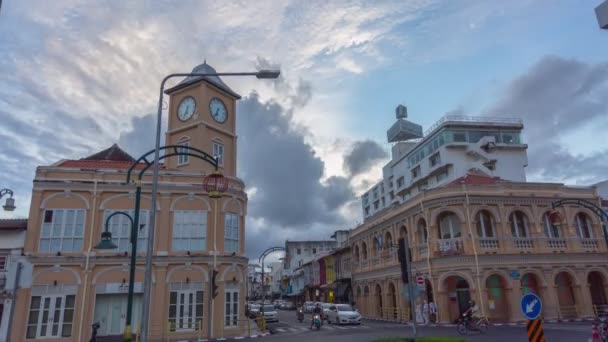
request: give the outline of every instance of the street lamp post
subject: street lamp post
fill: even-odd
[[[226,76],[254,76],[260,79],[277,79],[281,72],[277,70],[261,70],[256,72],[211,73],[173,73],[163,78],[160,88],[157,115],[157,121],[153,167],[151,206],[149,225],[149,230],[147,248],[144,287],[144,296],[142,320],[142,342],[147,342],[148,333],[149,311],[151,292],[152,268],[152,259],[155,231],[155,220],[157,196],[159,166],[161,129],[162,119],[162,107],[165,83],[170,79],[176,77],[203,77]]]
[[[266,283],[264,277],[264,271],[265,273],[264,266],[264,261],[265,257],[274,252],[279,251],[285,251],[285,247],[271,247],[266,250],[260,255],[259,260],[262,266],[262,295],[263,299],[261,300],[265,301],[266,293],[265,287]]]
[[[201,150],[188,146],[169,145],[160,147],[158,151],[163,150],[165,153],[158,161],[175,156],[190,156],[204,161],[213,166],[215,171],[211,174],[205,177],[203,185],[209,196],[215,200],[215,208],[217,213],[217,198],[221,197],[228,187],[227,181],[222,174],[218,172],[218,159]],[[143,155],[132,164],[127,173],[127,185],[131,182],[132,173],[139,164],[144,166],[138,170],[137,178],[135,181],[137,187],[135,209],[135,226],[138,222],[140,209],[141,189],[141,182],[145,173],[153,164],[147,159],[153,154],[157,155],[157,150],[152,150]],[[148,316],[142,316],[142,330],[141,328],[142,341],[146,341],[143,335],[147,334]],[[213,280],[215,279],[215,271],[217,250],[214,239],[214,263],[212,273]],[[150,248],[150,241],[153,228],[150,226],[148,234],[148,248]],[[152,261],[152,253],[149,249],[146,258],[146,266],[148,260]],[[211,303],[213,303],[213,288],[210,287]],[[146,279],[144,284],[150,292],[150,285]],[[155,212],[156,206],[153,201],[151,211]],[[212,315],[212,304],[209,310],[209,319]],[[215,217],[214,230],[217,223],[217,217]],[[208,328],[209,334],[211,334],[211,327]],[[144,299],[144,308],[147,303]],[[151,216],[150,221],[154,222]],[[214,280],[211,285],[215,285]],[[144,290],[144,298],[146,293]]]
[[[15,204],[14,206],[15,201],[13,197],[13,191],[7,188],[0,190],[0,198],[1,198],[5,195],[10,195],[10,197],[6,199],[5,206],[4,204],[3,208],[5,211],[14,211],[16,207]]]
[[[563,199],[556,201],[552,202],[552,206],[553,210],[557,207],[565,205],[575,205],[584,207],[590,210],[596,214],[600,219],[602,223],[602,231],[607,249],[608,247],[608,233],[607,229],[608,223],[608,214],[601,207],[594,203],[590,201],[579,199]],[[552,224],[561,224],[562,220],[561,215],[557,211],[553,211],[549,218]]]
[[[123,341],[132,341],[132,311],[133,305],[134,283],[137,249],[138,229],[135,229],[139,223],[139,216],[138,214],[134,220],[127,212],[114,212],[106,218],[104,226],[105,228],[101,235],[101,240],[94,248],[103,250],[114,249],[118,248],[112,241],[112,235],[109,229],[109,223],[111,218],[115,216],[122,215],[128,219],[131,225],[130,241],[132,249],[131,254],[129,279],[128,290],[127,309],[125,327],[123,334]],[[136,196],[136,212],[139,213],[139,201],[141,194],[141,187],[139,184]],[[141,229],[146,224],[142,224],[138,227]]]

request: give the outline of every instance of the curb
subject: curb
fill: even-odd
[[[565,323],[580,322],[592,322],[596,320],[593,318],[574,318],[570,319],[550,319],[544,320],[544,323],[551,324]],[[371,318],[363,317],[363,320],[374,322],[393,323],[406,325],[410,325],[409,321],[391,320],[387,320],[375,318]],[[490,323],[491,326],[522,326],[526,325],[526,321],[515,321],[517,322],[512,322]],[[426,324],[418,323],[419,326],[438,327],[455,327],[457,324],[447,323],[434,323]]]
[[[205,342],[220,341],[241,340],[247,339],[250,338],[254,338],[263,337],[271,335],[270,333],[259,333],[261,334],[257,334],[249,336],[238,336],[225,338],[209,339],[202,339],[182,340],[178,340],[174,342]]]

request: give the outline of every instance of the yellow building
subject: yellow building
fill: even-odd
[[[244,255],[245,220],[247,201],[243,182],[236,177],[236,102],[240,97],[218,78],[209,79],[189,78],[165,92],[169,95],[169,114],[166,144],[194,147],[218,157],[221,171],[229,181],[229,189],[217,200],[209,198],[202,185],[203,179],[213,168],[202,161],[188,156],[177,156],[165,159],[160,171],[153,263],[153,277],[149,327],[149,338],[168,337],[187,339],[201,337],[226,337],[244,335],[246,328],[244,313],[245,277],[248,260]],[[116,145],[108,149],[81,160],[62,160],[52,165],[38,167],[35,176],[24,252],[33,266],[32,287],[19,289],[11,341],[54,339],[58,341],[87,341],[91,335],[93,322],[100,322],[99,336],[122,335],[125,325],[130,258],[129,223],[125,216],[119,215],[110,219],[109,226],[117,250],[94,250],[104,228],[105,219],[113,212],[124,211],[133,215],[135,184],[126,184],[127,170],[135,160]],[[148,215],[150,208],[151,172],[147,172],[142,180],[141,223],[145,225],[139,229],[137,268],[135,276],[133,322],[134,331],[141,323],[141,314]],[[211,307],[210,282],[215,254],[219,292]],[[195,67],[194,72],[216,72],[208,64]]]
[[[381,212],[353,230],[351,237],[353,265],[353,287],[356,304],[365,316],[387,319],[406,320],[409,316],[409,306],[403,294],[400,270],[395,248],[390,248],[400,237],[407,236],[412,248],[413,274],[424,277],[425,284],[416,300],[417,304],[434,301],[438,308],[439,322],[452,322],[467,308],[469,299],[475,300],[480,307],[480,311],[492,321],[518,321],[524,319],[519,308],[520,297],[527,292],[537,293],[543,301],[543,316],[548,319],[581,318],[594,316],[594,309],[606,310],[608,291],[608,252],[603,236],[601,221],[592,211],[579,206],[567,206],[556,208],[565,219],[563,225],[553,226],[547,216],[553,201],[560,199],[581,199],[600,204],[595,188],[569,187],[560,184],[504,182],[493,178],[469,174],[445,186],[423,191],[402,204]]]

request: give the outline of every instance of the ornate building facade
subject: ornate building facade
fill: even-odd
[[[556,208],[565,219],[562,225],[552,225],[548,215],[554,201],[561,199],[581,199],[601,203],[594,187],[569,187],[561,184],[508,182],[489,177],[470,174],[445,186],[423,191],[404,203],[384,211],[354,229],[351,236],[353,285],[355,300],[362,313],[367,316],[388,319],[407,320],[410,316],[408,301],[403,294],[399,263],[394,246],[399,237],[407,236],[412,252],[413,274],[424,277],[425,283],[414,300],[418,303],[434,301],[437,305],[439,322],[452,322],[467,308],[469,300],[475,300],[480,306],[481,312],[492,321],[518,321],[524,319],[518,306],[522,295],[529,292],[537,293],[543,301],[543,316],[550,319],[594,316],[594,310],[606,310],[608,292],[607,248],[603,236],[602,221],[592,212],[579,206],[566,206]]]
[[[218,338],[243,335],[246,327],[243,309],[246,286],[247,259],[244,255],[245,220],[247,201],[243,182],[236,177],[236,102],[240,97],[219,79],[215,78],[188,78],[166,92],[169,96],[167,144],[194,147],[216,157],[221,171],[228,181],[228,189],[219,200],[210,198],[202,185],[204,177],[213,171],[212,167],[193,157],[183,155],[166,158],[160,170],[153,261],[152,299],[148,324],[150,338],[170,337],[177,339],[208,337]],[[107,223],[116,250],[95,250],[110,214],[120,211],[133,215],[135,203],[135,184],[126,184],[127,170],[136,160],[116,146],[81,160],[62,160],[52,165],[38,167],[35,176],[24,251],[32,266],[32,285],[18,290],[11,341],[54,339],[58,341],[84,341],[90,338],[93,322],[100,322],[99,336],[121,336],[125,327],[130,256],[130,223],[124,215],[113,216]],[[151,190],[151,171],[143,175],[139,235],[134,290],[133,329],[135,334],[140,324]],[[213,269],[217,271],[218,294],[214,299],[211,295],[211,279]],[[194,72],[216,72],[208,64],[195,67]],[[140,162],[134,169],[145,167]]]

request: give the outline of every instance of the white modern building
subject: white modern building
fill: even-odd
[[[522,119],[501,117],[486,117],[444,116],[423,134],[421,126],[407,120],[407,108],[400,104],[396,110],[397,121],[387,132],[388,142],[393,144],[391,160],[383,167],[383,179],[361,196],[364,221],[392,205],[403,203],[418,193],[428,189],[447,184],[465,175],[473,173],[515,182],[526,182],[525,168],[528,164],[527,155],[527,145],[522,142],[521,133],[523,129]]]
[[[31,282],[31,265],[26,263],[22,255],[27,225],[27,219],[2,219],[0,222],[0,319],[0,342],[4,342],[9,341],[8,335],[12,323],[12,305],[15,294],[15,289],[22,286],[24,283]]]

